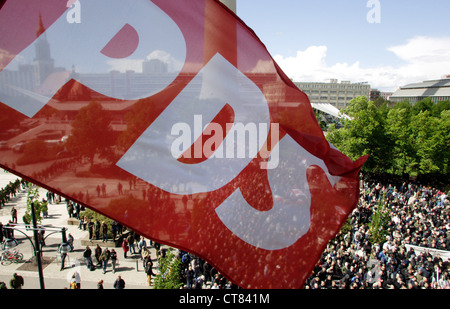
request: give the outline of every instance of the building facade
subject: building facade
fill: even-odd
[[[338,79],[332,79],[328,82],[295,82],[296,86],[307,95],[312,103],[327,103],[339,109],[345,108],[351,100],[360,96],[365,96],[370,99],[371,86],[367,83],[352,83],[348,81],[344,81],[338,82]]]
[[[392,103],[396,103],[404,101],[408,101],[412,105],[426,98],[430,98],[435,104],[442,101],[450,100],[450,75],[448,75],[444,78],[439,80],[433,80],[425,81],[418,83],[409,84],[401,87],[389,98]]]

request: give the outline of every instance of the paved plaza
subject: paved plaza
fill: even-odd
[[[133,255],[128,254],[127,260],[123,256],[123,251],[121,247],[115,248],[118,258],[118,266],[114,274],[109,264],[105,275],[100,267],[93,271],[87,269],[82,255],[88,239],[88,232],[79,229],[77,225],[69,224],[69,217],[64,200],[60,203],[56,204],[49,204],[48,211],[48,218],[44,218],[40,225],[48,227],[67,228],[67,235],[71,234],[74,238],[74,251],[69,253],[65,265],[65,269],[61,271],[60,259],[57,249],[63,237],[60,232],[52,233],[46,231],[46,245],[43,249],[43,276],[46,289],[60,289],[69,288],[70,281],[74,273],[78,273],[81,280],[81,289],[96,289],[99,280],[103,280],[104,289],[113,289],[114,282],[119,275],[123,278],[126,284],[126,289],[151,289],[147,282],[147,278],[139,254]],[[9,289],[9,282],[15,272],[25,278],[24,289],[39,289],[40,285],[38,269],[35,262],[30,262],[33,258],[33,248],[29,238],[15,230],[14,236],[19,242],[18,250],[24,255],[24,263],[13,263],[9,265],[0,265],[0,280],[6,283]],[[26,201],[27,195],[26,191],[21,191],[0,210],[0,222],[5,226],[11,219],[11,208],[16,207],[18,223],[23,223],[22,218],[26,210]],[[19,177],[0,169],[0,189],[5,187],[10,181],[14,181]],[[107,247],[111,250],[111,242],[103,244],[101,240],[96,242],[90,242],[89,246],[93,252],[98,243],[103,250]],[[147,243],[154,265],[154,273],[157,272],[156,250]],[[46,198],[46,189],[40,188],[40,198]],[[25,232],[32,239],[32,231]],[[94,251],[91,255],[95,264]]]

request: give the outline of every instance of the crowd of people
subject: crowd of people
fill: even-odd
[[[329,243],[305,284],[304,289],[450,289],[450,205],[447,193],[436,188],[411,182],[397,182],[384,178],[375,179],[364,175],[361,181],[359,202],[338,235]],[[146,240],[135,233],[129,233],[126,237],[122,237],[122,226],[115,221],[108,227],[106,223],[80,216],[78,205],[66,201],[70,217],[74,217],[80,220],[78,228],[89,231],[89,239],[93,240],[114,241],[120,237],[124,256],[140,254],[144,270],[148,273],[148,285],[154,276],[152,259],[148,253]],[[207,262],[191,254],[180,250],[178,256],[181,263],[181,277],[184,289],[224,289],[237,288]],[[87,247],[83,254],[88,268],[100,267],[105,274],[107,265],[111,265],[114,273],[117,254],[114,249],[101,250],[98,244],[90,255],[86,252],[91,250]],[[387,213],[387,220],[382,227],[384,237],[375,242],[372,229],[374,218],[383,208]],[[165,251],[159,249],[159,243],[151,244],[163,255]],[[96,266],[92,261],[91,255],[96,258]],[[14,194],[13,190],[7,194],[7,198]],[[22,185],[18,181],[14,187]],[[50,201],[53,197],[47,197]]]
[[[350,228],[344,228],[328,245],[305,285],[304,289],[450,289],[450,208],[449,199],[446,193],[435,188],[417,184],[404,182],[399,184],[362,178],[359,203],[346,222]],[[181,261],[180,273],[184,289],[227,289],[238,288],[207,262],[187,252],[179,250],[177,258]],[[382,207],[387,211],[388,219],[384,226],[385,236],[381,242],[374,242],[370,228],[375,213]],[[143,248],[147,247],[138,236],[135,240],[131,235],[123,240],[122,247],[125,259],[130,254],[141,254]],[[144,269],[150,269],[149,278],[153,275],[151,267],[147,267],[148,260],[142,258]]]
[[[448,195],[442,191],[428,186],[405,182],[398,184],[385,179],[374,180],[364,176],[361,182],[359,203],[346,222],[350,228],[342,228],[340,232],[328,245],[305,284],[304,289],[450,289],[450,207]],[[237,288],[204,260],[181,250],[178,257],[182,262],[181,273],[183,288],[192,289],[213,288],[222,289]],[[371,236],[370,226],[374,215],[381,208],[385,208],[388,218],[383,228],[385,236],[381,242],[374,242]]]
[[[335,239],[329,243],[305,285],[305,289],[450,289],[450,208],[448,194],[435,188],[419,184],[403,182],[397,185],[389,181],[377,181],[366,177],[362,179],[359,203],[349,218],[350,229],[342,229]],[[387,209],[389,215],[387,223],[383,227],[386,234],[383,241],[375,242],[370,228],[374,214],[381,208]]]

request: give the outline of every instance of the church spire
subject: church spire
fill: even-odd
[[[42,16],[40,12],[39,15],[39,22],[38,27],[36,33],[36,34],[38,38],[39,36],[47,30],[45,28],[42,21]]]

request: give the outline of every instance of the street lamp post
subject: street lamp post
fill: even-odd
[[[67,240],[66,234],[67,228],[63,227],[49,227],[37,226],[36,218],[34,212],[34,206],[32,202],[31,204],[32,208],[33,226],[17,224],[13,226],[4,226],[3,228],[7,230],[12,230],[17,231],[23,234],[30,242],[33,248],[35,258],[37,263],[39,275],[40,285],[40,289],[45,289],[43,270],[42,263],[42,253],[39,238],[39,231],[52,231],[46,237],[59,232],[62,234],[62,242],[58,248],[58,252],[61,253],[65,252],[65,253],[69,252],[71,248],[71,244]],[[10,249],[16,247],[18,244],[17,240],[12,236],[12,233],[8,233],[8,237],[2,245],[2,249]],[[22,230],[28,231],[33,230],[34,241],[24,232]]]
[[[34,203],[35,202],[31,201],[31,209],[33,228],[33,232],[35,244],[35,255],[37,263],[39,275],[41,289],[45,289],[45,288],[42,265],[41,254],[39,238],[37,226],[36,216],[35,213]]]

